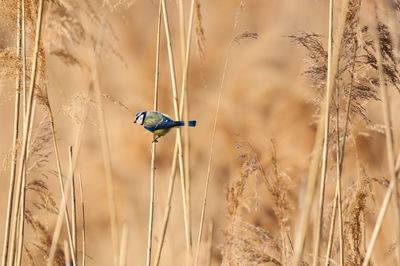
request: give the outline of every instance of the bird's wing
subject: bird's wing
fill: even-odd
[[[157,124],[153,125],[146,125],[144,126],[146,130],[153,131],[161,129],[169,128],[173,127],[177,125],[175,121],[171,120],[169,120],[161,119]]]

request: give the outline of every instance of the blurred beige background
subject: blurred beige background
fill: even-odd
[[[213,265],[220,265],[221,257],[218,247],[222,241],[226,215],[224,189],[230,178],[241,174],[235,145],[237,141],[248,141],[258,154],[265,168],[269,169],[271,157],[271,139],[275,139],[279,168],[291,178],[289,190],[293,216],[296,216],[300,187],[307,175],[309,156],[313,146],[314,128],[314,107],[310,100],[314,95],[310,82],[301,74],[306,68],[304,49],[293,43],[285,36],[302,32],[314,32],[327,36],[328,1],[306,0],[297,1],[287,0],[245,0],[245,12],[241,13],[238,28],[234,33],[233,27],[240,0],[201,0],[202,23],[205,33],[206,56],[202,65],[193,38],[189,78],[190,119],[198,120],[198,127],[190,129],[191,138],[192,220],[194,243],[197,238],[216,104],[229,43],[235,35],[246,30],[260,34],[258,40],[244,40],[232,46],[225,81],[215,141],[215,149],[206,215],[206,227],[212,218],[214,222]],[[128,253],[128,265],[144,265],[146,251],[151,145],[152,136],[132,121],[136,112],[152,109],[158,1],[138,0],[124,3],[112,11],[107,5],[96,5],[97,11],[105,16],[113,32],[105,31],[105,40],[111,43],[124,61],[108,50],[102,50],[99,71],[101,91],[122,102],[131,112],[103,97],[103,103],[110,146],[115,194],[120,229],[124,224],[129,228]],[[112,265],[112,251],[106,191],[98,124],[94,107],[91,106],[81,148],[77,171],[82,174],[86,212],[88,265]],[[63,170],[67,171],[67,146],[73,144],[76,136],[76,123],[69,117],[79,114],[81,106],[74,96],[88,89],[90,74],[86,69],[65,66],[58,58],[49,55],[47,59],[47,73],[50,104],[55,114],[56,129],[61,151]],[[156,171],[155,234],[154,247],[157,247],[167,194],[168,182],[175,137],[175,131],[160,139],[157,146]],[[177,178],[170,223],[161,265],[183,265],[185,254],[184,228],[179,178]],[[13,98],[12,83],[2,82],[0,113],[2,124],[0,143],[0,158],[6,158],[11,147]],[[164,31],[161,42],[159,110],[173,116],[172,96]],[[268,204],[269,196],[265,189],[259,189],[260,207],[252,210],[246,219],[270,232],[277,233],[278,224]],[[367,146],[370,151],[361,157],[364,163],[374,162],[377,167],[368,167],[373,175],[386,166],[382,153],[383,137],[376,135],[373,142],[369,137],[360,144],[361,149]],[[178,81],[180,85],[181,73],[177,3],[169,0],[168,4]],[[1,172],[0,214],[6,212],[9,168]],[[83,60],[90,66],[93,61],[93,51],[86,47],[73,47]],[[60,198],[56,176],[50,176],[48,181],[56,200]],[[54,226],[55,215],[49,215],[46,224],[51,232]],[[54,154],[50,155],[47,168],[55,170]],[[38,107],[36,126],[43,117],[43,108]],[[290,219],[291,235],[295,232],[295,219]],[[0,228],[4,228],[4,215],[0,216]],[[380,237],[392,237],[385,229]],[[185,1],[185,13],[188,14],[189,1]],[[334,173],[327,184],[334,185]],[[333,196],[334,189],[328,191],[329,198]],[[79,7],[79,2],[72,2],[71,6]],[[90,29],[96,37],[97,29]],[[45,23],[52,19],[46,16]],[[0,230],[0,240],[4,231]],[[350,171],[353,166],[344,170]]]

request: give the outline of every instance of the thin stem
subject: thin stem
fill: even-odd
[[[389,187],[386,192],[384,200],[380,209],[380,210],[377,221],[374,228],[365,257],[362,265],[364,266],[368,266],[376,241],[379,232],[381,228],[384,216],[385,215],[392,195],[394,185],[394,180],[392,180]]]
[[[325,191],[325,186],[327,166],[328,144],[329,125],[330,117],[330,96],[334,87],[333,85],[331,91],[329,88],[331,81],[329,75],[328,77],[326,94],[325,115],[324,137],[323,148],[321,177],[320,180],[320,190],[318,216],[318,223],[316,228],[317,232],[316,233],[314,251],[313,262],[313,266],[317,266],[319,257],[320,248],[320,244],[322,225],[323,213],[324,209]],[[332,48],[333,14],[333,0],[329,0],[329,24],[328,47],[328,67],[327,71],[330,73],[332,65]]]
[[[82,266],[85,266],[86,264],[86,236],[85,209],[83,193],[83,189],[82,182],[81,174],[79,174],[79,183],[81,204],[82,216]]]
[[[24,229],[25,225],[24,220],[25,209],[26,186],[26,164],[23,169],[22,184],[22,189],[18,219],[19,227],[18,225],[17,232],[18,236],[15,236],[18,241],[18,246],[13,245],[13,257],[10,257],[9,262],[10,266],[18,265],[22,259],[22,250],[24,239]],[[28,138],[28,143],[31,143],[32,133],[33,132],[34,120],[36,109],[36,100],[34,100],[33,106],[29,133]],[[28,146],[27,157],[27,161],[30,152],[29,148]],[[15,258],[14,253],[17,247],[17,253]],[[12,243],[17,240],[11,239]],[[26,119],[26,116],[23,117]]]
[[[181,182],[183,202],[185,229],[187,253],[189,264],[191,264],[192,258],[192,248],[191,229],[189,225],[189,211],[187,204],[185,184],[185,177],[184,170],[183,157],[182,153],[183,151],[182,146],[181,133],[180,128],[177,128],[178,149],[179,155],[178,159],[181,178]],[[177,92],[177,88],[175,74],[175,69],[172,49],[172,45],[170,36],[168,18],[166,5],[165,0],[161,0],[162,2],[162,8],[165,28],[167,41],[168,54],[170,66],[171,81],[172,85],[173,99],[175,118],[177,120],[179,120],[178,97]]]
[[[169,219],[170,212],[172,207],[171,203],[172,201],[173,190],[175,182],[176,170],[176,166],[178,151],[178,138],[175,143],[175,148],[174,148],[169,185],[166,209],[164,215],[161,237],[158,248],[156,256],[155,265],[159,265],[162,250],[164,242]],[[187,110],[188,106],[185,106],[185,102],[187,103],[187,83],[190,53],[190,47],[193,19],[193,1],[192,3],[189,21],[189,27],[187,35],[186,52],[187,55],[183,74],[180,106],[179,113],[179,117],[183,117],[182,116],[184,105]],[[186,178],[185,182],[186,186],[185,188],[187,192],[186,197],[189,201],[186,205],[190,206],[190,178]],[[187,134],[186,127],[184,128],[185,137],[184,137],[187,141],[185,146],[185,154],[189,154],[189,149],[186,149],[189,145],[189,142]],[[191,172],[186,169],[190,169],[187,163],[185,166],[185,176],[189,176]],[[191,160],[189,157],[185,157],[185,163]],[[186,117],[186,124],[188,119]]]
[[[378,69],[380,90],[382,101],[382,109],[384,122],[385,124],[386,148],[388,164],[388,168],[394,187],[393,191],[394,195],[394,200],[395,208],[394,212],[396,228],[395,230],[396,238],[397,261],[400,262],[400,245],[399,247],[400,239],[400,208],[399,201],[398,188],[397,184],[398,180],[395,169],[395,160],[393,140],[393,136],[391,128],[391,118],[390,105],[389,98],[386,85],[386,81],[384,76],[382,51],[380,41],[378,29],[379,24],[378,15],[378,2],[374,0],[375,8],[375,25],[373,26],[374,32],[374,39]]]
[[[71,252],[71,257],[75,258],[75,262],[77,258],[77,256],[76,258],[77,250],[77,224],[76,205],[76,197],[75,180],[75,176],[73,172],[71,178],[71,203],[72,209],[71,207],[72,219],[72,236],[73,252]]]
[[[51,247],[50,247],[48,260],[47,262],[47,266],[51,266],[54,264],[54,260],[57,249],[57,247],[61,232],[62,228],[62,220],[63,222],[65,212],[61,211],[59,211],[59,213],[57,217],[57,220],[52,239]],[[62,198],[59,208],[59,210],[63,210],[69,199],[71,187],[73,173],[74,171],[74,166],[72,150],[72,146],[69,146],[69,169],[68,178],[66,181],[66,185],[64,189],[64,195],[67,195],[66,196]]]
[[[21,0],[21,33],[22,63],[22,73],[23,103],[22,102],[23,109],[23,124],[25,124],[26,116],[26,57],[26,47],[25,24],[25,1]],[[23,191],[21,195],[21,211],[20,211],[19,240],[17,252],[17,265],[21,265],[23,249],[24,229],[25,223],[24,225],[24,220],[25,210],[26,183],[26,166],[24,166],[23,179]],[[28,137],[28,144],[31,139],[32,128]],[[36,107],[35,101],[33,109]],[[31,118],[34,119],[34,114]],[[33,123],[31,122],[31,128]]]
[[[334,201],[334,207],[332,213],[332,220],[329,237],[325,265],[329,265],[330,258],[332,249],[334,229],[335,225],[336,210],[339,209],[339,237],[340,259],[340,265],[344,265],[344,246],[343,227],[342,208],[341,185],[341,178],[343,166],[345,150],[347,135],[348,125],[350,118],[351,105],[352,99],[352,95],[354,86],[353,82],[354,78],[354,72],[357,53],[358,41],[359,40],[355,39],[354,46],[353,55],[354,53],[350,82],[350,88],[349,93],[347,98],[346,111],[346,115],[345,124],[343,132],[343,141],[339,147],[340,140],[339,123],[339,90],[337,90],[337,106],[336,115],[337,119],[336,123],[337,143],[337,170],[337,179],[335,196]]]
[[[100,51],[102,47],[103,35],[103,26],[99,33],[100,36],[97,45],[95,53],[95,63],[92,70],[95,99],[97,104],[97,116],[100,126],[100,135],[101,139],[102,155],[104,164],[105,172],[106,183],[108,203],[112,241],[113,249],[113,255],[114,265],[118,265],[119,246],[119,240],[117,216],[113,183],[111,160],[110,153],[110,149],[107,130],[106,129],[106,124],[103,106],[102,105],[101,93],[99,81],[98,69],[98,65],[100,58]]]
[[[155,167],[156,145],[156,141],[153,140],[152,145],[151,167],[150,182],[150,202],[149,211],[148,234],[148,239],[147,254],[146,265],[149,266],[151,265],[152,241],[153,228],[154,218],[154,206],[155,176]],[[155,80],[154,91],[154,103],[153,108],[156,112],[158,108],[158,92],[159,70],[159,65],[160,43],[161,21],[161,0],[159,6],[158,18],[157,29],[156,52]],[[154,135],[154,140],[156,137]]]
[[[36,31],[34,45],[34,49],[32,61],[31,78],[28,101],[27,102],[27,106],[26,119],[24,125],[23,139],[22,142],[21,154],[18,166],[18,175],[16,191],[16,201],[14,205],[13,216],[14,220],[14,224],[12,227],[11,235],[16,239],[17,227],[17,219],[19,212],[20,202],[22,190],[22,179],[27,156],[28,137],[29,135],[30,125],[32,118],[32,110],[34,94],[36,86],[35,87],[37,72],[37,64],[39,51],[39,47],[41,36],[44,0],[39,0],[38,7],[38,13],[36,27]],[[12,248],[11,251],[10,258],[14,257],[15,248]]]
[[[165,237],[168,225],[170,214],[172,206],[171,204],[175,181],[176,173],[177,156],[178,150],[178,145],[176,140],[173,155],[174,153],[171,169],[170,179],[168,189],[168,194],[166,208],[164,214],[162,230],[160,238],[159,245],[157,251],[154,265],[157,266],[159,265],[163,248],[164,243],[165,241]]]
[[[67,241],[64,241],[64,245],[65,261],[65,265],[69,265],[71,260],[70,257],[69,249],[69,245]]]
[[[209,154],[209,158],[205,184],[203,200],[201,216],[200,221],[200,227],[198,237],[197,249],[196,256],[195,265],[199,264],[198,263],[199,254],[202,234],[204,225],[205,212],[207,203],[208,195],[208,189],[211,173],[214,151],[214,147],[215,137],[219,113],[223,90],[228,65],[229,61],[229,53],[226,59],[223,72],[221,81],[217,103],[217,107],[216,108],[214,121]]]
[[[326,257],[325,266],[328,266],[330,262],[330,257],[333,245],[333,240],[335,228],[336,218],[336,214],[338,199],[338,186],[336,186],[336,191],[334,201],[334,206],[333,206],[331,222],[328,241],[327,253]]]
[[[19,231],[18,236],[19,234],[18,240],[18,244],[16,257],[16,261],[15,265],[21,266],[23,248],[24,234],[25,223],[24,223],[25,207],[26,187],[26,173],[24,173],[22,187],[23,185],[23,190],[21,194],[21,204],[19,218]]]
[[[335,77],[337,72],[339,55],[340,45],[343,35],[347,9],[348,9],[349,0],[344,0],[342,3],[341,13],[338,20],[337,35],[336,33],[334,43],[337,44],[332,50],[332,54],[330,58],[328,57],[327,89],[327,97],[323,103],[323,109],[325,113],[321,117],[318,124],[316,136],[309,171],[309,175],[307,185],[307,191],[300,217],[295,244],[294,263],[296,266],[300,264],[304,248],[304,242],[311,211],[311,207],[313,202],[314,194],[318,171],[320,158],[320,150],[324,139],[323,134],[327,127],[330,102],[331,97],[335,83]]]
[[[56,136],[55,131],[54,117],[50,105],[50,103],[47,107],[47,112],[49,116],[53,145],[55,153],[57,169],[62,198],[65,198],[64,191],[64,187],[63,178],[60,161],[59,153]],[[67,229],[68,241],[71,255],[73,264],[74,266],[77,265],[77,251],[75,246],[76,242],[73,240],[73,236],[72,232],[74,232],[74,229],[71,230],[71,225],[68,208],[67,204],[66,203],[64,210],[65,214],[65,220]],[[47,90],[46,93],[47,95]]]
[[[15,95],[14,118],[13,141],[12,148],[10,181],[6,219],[6,220],[3,249],[2,260],[2,265],[5,266],[8,260],[10,233],[12,217],[12,209],[14,198],[15,185],[17,156],[17,144],[19,133],[19,122],[21,82],[21,71],[19,67],[17,71],[16,86]],[[21,1],[18,1],[17,11],[17,45],[16,49],[17,57],[19,60],[21,57],[22,21],[22,10]]]
[[[190,146],[189,123],[189,113],[188,90],[188,76],[190,56],[191,36],[193,25],[194,4],[194,0],[192,0],[191,3],[188,32],[187,33],[186,48],[182,45],[182,51],[184,55],[183,62],[184,62],[183,67],[182,88],[182,92],[181,96],[183,99],[184,106],[183,113],[183,119],[185,122],[185,127],[183,127],[184,147],[184,159],[185,177],[186,193],[187,205],[190,211],[191,209],[191,189],[190,166]],[[181,39],[183,42],[182,44],[184,45],[184,27],[181,27]],[[189,216],[188,218],[189,224],[189,228],[191,228],[191,211],[188,212]],[[182,117],[182,112],[179,116]],[[179,2],[183,2],[182,0]],[[183,18],[183,11],[182,16]]]
[[[208,249],[207,256],[207,262],[208,263],[204,264],[210,266],[212,262],[212,254],[213,240],[214,228],[214,224],[213,220],[210,220],[208,230],[208,244],[207,251]]]
[[[128,243],[128,228],[126,224],[123,227],[122,232],[120,248],[120,257],[119,266],[125,266],[126,264],[127,257]]]

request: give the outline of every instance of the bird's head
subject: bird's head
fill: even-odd
[[[139,123],[137,124],[143,125],[147,112],[146,111],[142,111],[142,112],[137,113],[135,117],[134,123]]]

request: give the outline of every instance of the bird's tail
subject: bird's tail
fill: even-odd
[[[190,120],[192,121],[188,121],[188,126],[191,127],[195,127],[197,122],[194,120]],[[185,122],[183,121],[177,121],[176,124],[176,126],[184,126],[185,124]]]
[[[195,127],[197,122],[194,120],[190,120],[192,121],[188,121],[189,128],[190,127]]]

